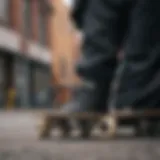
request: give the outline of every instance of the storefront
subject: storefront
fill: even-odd
[[[12,89],[13,81],[13,55],[4,50],[0,50],[0,108],[6,108],[8,107],[9,97],[8,99],[9,95],[9,91],[11,87]]]
[[[30,106],[30,65],[29,60],[25,59],[27,58],[23,58],[16,56],[14,58],[14,75],[13,80],[14,78],[15,97],[15,106],[19,108],[25,108]]]
[[[30,99],[31,97],[31,103],[33,107],[41,107],[39,108],[47,107],[51,107],[52,103],[52,91],[51,76],[51,72],[49,67],[42,64],[39,64],[35,62],[32,62],[31,67],[31,94]]]
[[[10,109],[17,108],[37,108],[48,107],[52,107],[53,97],[53,93],[51,77],[52,77],[50,67],[46,65],[37,63],[37,62],[29,60],[29,59],[14,55],[15,54],[5,53],[1,51],[0,54],[0,108],[12,108]]]
[[[51,99],[52,93],[52,86],[50,82],[51,82],[51,73],[49,67],[46,66],[42,64],[40,64],[34,61],[29,60],[29,59],[16,56],[14,56],[13,63],[13,84],[15,92],[14,106],[17,108],[39,108],[51,106],[52,102],[52,97]]]

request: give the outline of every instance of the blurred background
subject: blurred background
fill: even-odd
[[[53,0],[0,0],[0,109],[33,108],[37,108],[52,107],[53,99],[53,78],[51,70],[52,54],[54,58],[53,44],[52,40],[53,35],[51,34],[52,26],[53,15],[51,1]],[[61,58],[62,67],[62,71],[64,72],[65,66],[64,57],[62,62]]]
[[[120,159],[127,160],[131,159],[140,160],[158,160],[160,156],[160,152],[159,141],[156,139],[155,141],[150,139],[143,140],[129,139],[124,139],[116,141],[95,140],[87,141],[51,141],[43,142],[37,140],[39,135],[39,128],[36,126],[43,121],[42,117],[32,112],[32,109],[52,109],[56,98],[61,104],[67,100],[73,92],[72,88],[78,83],[80,82],[74,71],[74,66],[80,55],[79,48],[80,45],[77,31],[72,28],[72,22],[69,18],[73,0],[0,0],[0,112],[0,160],[37,159],[37,160],[46,159],[50,160],[54,159],[63,160],[79,159],[92,160],[96,159],[103,160],[115,160]],[[60,90],[61,94],[55,98],[57,84],[67,86]],[[11,110],[15,111],[17,109],[22,109],[22,112],[2,112],[4,110]],[[26,109],[31,109],[30,112],[23,112]],[[56,7],[56,13],[53,11]]]

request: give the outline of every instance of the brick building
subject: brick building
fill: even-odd
[[[25,107],[30,106],[34,107],[41,106],[45,106],[49,105],[52,98],[50,93],[51,81],[51,74],[50,70],[51,56],[50,29],[50,16],[46,9],[48,5],[46,0],[1,0],[0,3],[0,108],[5,107],[9,105],[13,105],[17,107]],[[8,97],[11,89],[14,89],[15,93],[14,99],[9,104]]]

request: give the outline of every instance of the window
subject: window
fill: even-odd
[[[9,4],[10,0],[0,0],[0,20],[8,22],[9,20],[9,10],[10,12]]]
[[[39,25],[38,23],[39,31],[39,40],[41,44],[46,45],[47,41],[47,36],[46,38],[47,32],[47,16],[45,12],[45,7],[46,9],[45,3],[43,1],[39,1],[39,20],[38,18]]]
[[[51,78],[50,75],[50,70],[49,72],[48,68],[44,68],[39,66],[35,66],[34,73],[34,95],[36,102],[35,100],[35,105],[40,106],[46,106],[48,102],[49,96],[50,79]]]
[[[31,1],[29,0],[23,0],[22,7],[23,5],[23,28],[24,34],[28,37],[30,37],[32,33],[31,26],[32,19],[31,10]]]

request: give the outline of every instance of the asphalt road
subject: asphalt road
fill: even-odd
[[[0,160],[160,160],[160,143],[159,139],[136,139],[130,138],[126,139],[108,140],[103,139],[99,140],[90,140],[86,141],[82,140],[60,140],[55,138],[49,141],[39,141],[37,138],[36,125],[38,122],[37,114],[35,113],[28,112],[10,113],[0,112]]]

